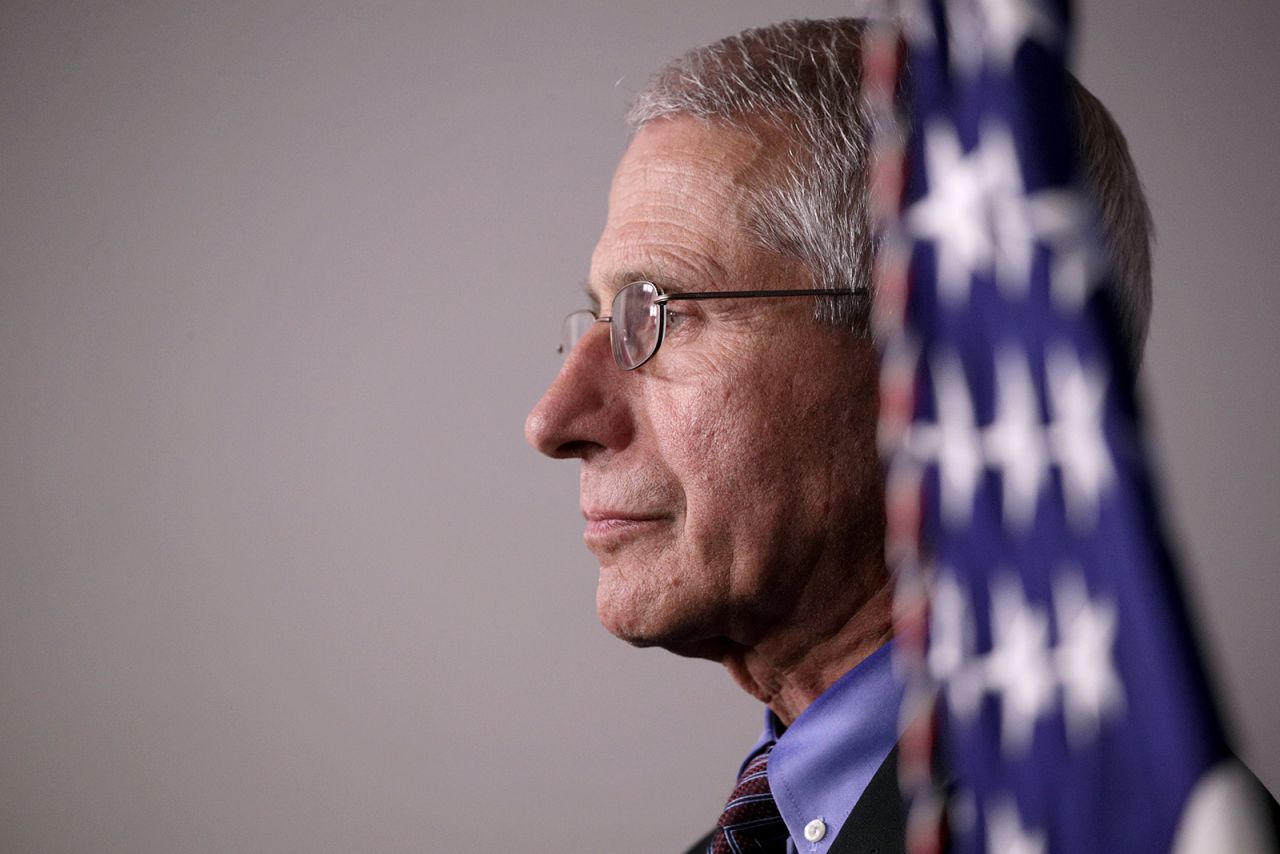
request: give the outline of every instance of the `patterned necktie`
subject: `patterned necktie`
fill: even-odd
[[[750,852],[785,852],[788,832],[770,791],[767,775],[767,762],[774,744],[770,744],[765,751],[753,758],[743,770],[717,824],[716,830],[707,850],[708,854],[746,854]]]

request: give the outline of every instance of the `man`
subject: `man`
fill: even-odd
[[[901,849],[904,823],[893,761],[900,693],[891,669],[892,591],[884,554],[883,482],[876,444],[878,359],[867,330],[872,250],[867,211],[867,127],[860,91],[860,21],[789,22],[743,33],[689,53],[662,70],[636,99],[628,117],[636,132],[614,176],[606,225],[592,259],[587,291],[596,317],[575,317],[564,368],[527,420],[527,437],[542,454],[579,459],[586,544],[601,562],[596,608],[605,627],[627,641],[721,662],[740,686],[767,706],[765,728],[717,830],[691,850],[735,850],[726,835],[757,836],[777,850],[836,852]],[[1118,274],[1117,303],[1136,358],[1145,335],[1150,291],[1147,209],[1121,134],[1094,98],[1077,89],[1081,152],[1104,223],[1107,248]]]

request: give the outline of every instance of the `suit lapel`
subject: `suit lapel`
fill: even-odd
[[[897,768],[898,750],[896,744],[875,774],[843,825],[840,833],[829,850],[829,854],[904,854],[907,810],[899,788]]]

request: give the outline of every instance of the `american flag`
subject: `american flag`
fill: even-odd
[[[877,264],[877,329],[883,345],[881,440],[889,463],[889,553],[898,574],[899,648],[915,678],[904,715],[903,780],[914,801],[908,840],[913,851],[1107,852],[1272,850],[1244,772],[1232,760],[1189,627],[1164,534],[1141,429],[1129,343],[1121,339],[1076,154],[1066,61],[1070,46],[1070,8],[1066,0],[920,0],[897,9],[902,30],[879,27],[867,43],[866,84],[878,132],[872,184],[883,237]],[[900,115],[900,36],[906,42],[910,115]]]

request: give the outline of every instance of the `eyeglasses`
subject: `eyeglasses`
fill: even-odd
[[[573,312],[565,318],[562,329],[563,341],[557,352],[567,354],[595,323],[609,323],[612,352],[617,366],[626,372],[638,368],[654,356],[663,342],[668,326],[668,303],[687,300],[837,296],[868,296],[867,288],[728,291],[665,294],[657,285],[647,281],[635,281],[619,290],[612,301],[611,314],[602,316],[588,309]]]

